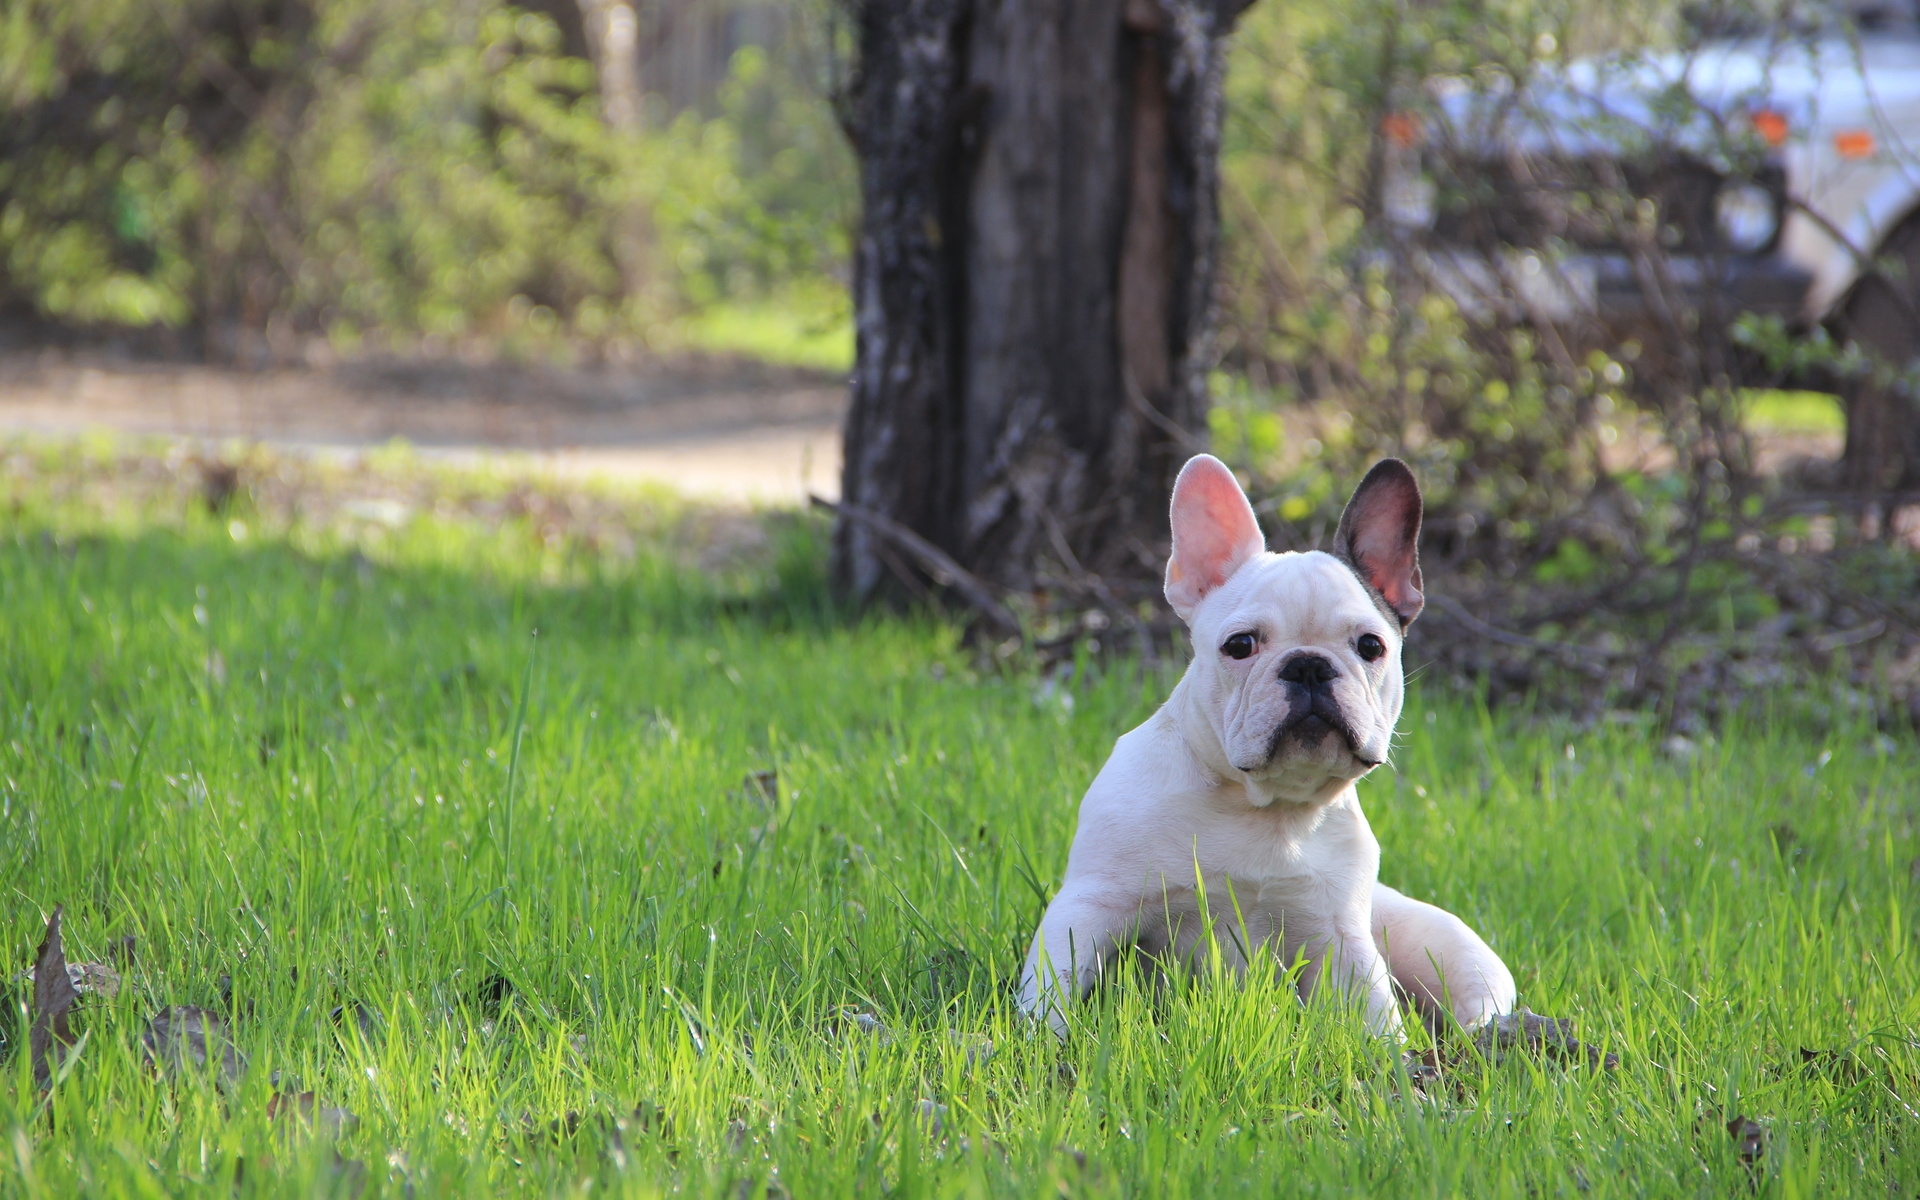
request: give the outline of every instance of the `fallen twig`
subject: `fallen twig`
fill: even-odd
[[[1000,632],[1017,636],[1022,632],[1018,620],[998,599],[990,585],[961,566],[950,556],[916,533],[883,515],[850,503],[829,501],[816,495],[809,495],[811,505],[864,525],[914,558],[938,584],[952,588],[974,609]]]

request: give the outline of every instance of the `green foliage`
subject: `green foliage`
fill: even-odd
[[[741,301],[719,300],[702,305],[684,321],[682,328],[689,343],[711,351],[741,354],[761,361],[813,368],[821,371],[846,372],[853,365],[855,346],[846,290],[830,280],[819,280],[810,286],[801,280],[781,288],[773,298]]]
[[[715,579],[682,569],[669,538],[647,539],[625,560],[542,522],[539,498],[514,480],[442,478],[442,494],[513,502],[504,520],[433,502],[396,528],[314,502],[287,519],[249,500],[214,518],[188,489],[135,501],[118,489],[150,470],[108,457],[13,450],[0,481],[12,518],[0,559],[0,923],[22,956],[61,902],[73,961],[104,959],[113,938],[138,938],[123,993],[83,1005],[85,1043],[44,1100],[17,1052],[0,1079],[0,1190],[11,1195],[347,1195],[526,1195],[1381,1195],[1905,1195],[1915,1190],[1920,964],[1912,881],[1920,748],[1841,719],[1824,735],[1766,721],[1667,745],[1631,716],[1574,729],[1415,686],[1391,767],[1362,785],[1390,882],[1460,913],[1508,959],[1532,1008],[1569,1017],[1623,1060],[1617,1072],[1473,1061],[1422,1096],[1338,1004],[1298,1005],[1279,971],[1104,988],[1067,1045],[1031,1035],[1008,1008],[1008,984],[1065,859],[1078,797],[1118,733],[1152,713],[1173,680],[1120,659],[1052,688],[1019,669],[982,668],[948,627],[886,618],[846,624],[823,605],[817,528],[787,523],[766,558]],[[168,1003],[220,1004],[252,1065],[234,1088],[147,1068],[139,1039],[154,1011]],[[308,1090],[354,1116],[337,1135],[268,1113],[275,1091]],[[679,517],[644,496],[628,500],[628,528],[670,528]],[[1763,1151],[1747,1163],[1726,1125],[1739,1116],[1765,1123]],[[775,771],[777,797],[742,777]]]
[[[683,113],[659,138],[660,180],[655,192],[655,219],[668,244],[678,248],[674,266],[683,293],[696,304],[764,295],[781,288],[845,274],[854,214],[853,155],[821,94],[757,46],[739,50],[719,95],[717,117]]]
[[[14,265],[10,298],[62,319],[136,324],[235,321],[261,329],[279,320],[293,328],[461,333],[530,287],[569,310],[613,278],[592,222],[578,220],[612,172],[605,137],[593,112],[590,68],[559,56],[552,22],[488,5],[336,1],[311,7],[260,0],[200,0],[152,5],[21,5],[33,15],[11,25],[7,63],[35,65],[5,80],[9,119],[23,134],[7,160],[4,249]]]
[[[760,47],[739,50],[719,94],[717,115],[683,114],[649,143],[655,164],[652,210],[676,296],[691,313],[681,329],[696,346],[829,370],[849,369],[853,352],[848,273],[857,197],[854,157],[823,94],[824,83],[795,73],[796,53],[772,58]]]
[[[1744,423],[1751,428],[1782,432],[1840,434],[1845,431],[1845,412],[1838,398],[1828,393],[1771,389],[1756,389],[1740,397]]]
[[[1283,1],[1250,9],[1236,42],[1228,86],[1229,114],[1224,150],[1223,343],[1230,368],[1247,377],[1268,407],[1312,406],[1331,469],[1346,470],[1385,452],[1412,458],[1440,510],[1472,515],[1488,529],[1497,521],[1536,522],[1562,514],[1597,480],[1604,419],[1623,404],[1630,370],[1617,351],[1565,362],[1565,352],[1513,323],[1470,319],[1401,262],[1379,218],[1388,114],[1421,109],[1429,79],[1462,74],[1493,90],[1527,78],[1542,64],[1591,49],[1664,37],[1662,5],[1524,4],[1477,0],[1411,5],[1395,0],[1369,0],[1333,7]],[[1249,456],[1242,464],[1267,486],[1286,488],[1285,477],[1302,466],[1295,455]]]
[[[553,20],[491,0],[166,0],[158,4],[20,2],[0,21],[0,254],[7,266],[0,302],[70,322],[238,328],[284,353],[298,336],[322,331],[350,343],[361,337],[672,336],[664,321],[689,308],[791,293],[810,302],[823,328],[845,304],[821,303],[846,257],[847,152],[809,80],[753,51],[741,53],[713,118],[688,113],[668,128],[620,137],[601,121],[592,65],[566,55]]]
[[[1560,541],[1553,557],[1542,562],[1535,569],[1535,577],[1545,584],[1561,583],[1584,584],[1592,582],[1600,573],[1600,565],[1590,548],[1583,542],[1569,537]]]

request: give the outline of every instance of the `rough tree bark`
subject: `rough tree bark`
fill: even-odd
[[[1843,387],[1847,402],[1846,438],[1837,476],[1843,488],[1869,499],[1920,488],[1920,401],[1903,382],[1880,378],[1848,380]],[[1869,273],[1846,303],[1837,331],[1843,340],[1857,341],[1874,354],[1889,371],[1904,371],[1920,354],[1920,220],[1910,220],[1888,237],[1875,258],[1898,269]]]
[[[1170,480],[1205,424],[1225,39],[1248,0],[855,0],[859,59],[844,114],[861,161],[863,213],[853,279],[858,349],[847,428],[843,500],[915,532],[974,574],[1009,589],[1028,589],[1065,573],[1157,573]],[[842,588],[862,600],[911,575],[913,565],[873,523],[843,516],[835,535],[834,573]]]

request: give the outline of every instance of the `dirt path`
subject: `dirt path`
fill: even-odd
[[[733,361],[683,361],[639,367],[563,367],[449,362],[362,362],[330,367],[250,371],[188,363],[144,361],[97,351],[0,349],[0,438],[10,434],[75,435],[95,431],[206,442],[241,439],[304,455],[350,455],[403,438],[424,457],[467,463],[512,463],[527,470],[565,477],[659,482],[691,495],[740,503],[804,504],[808,493],[837,499],[841,466],[840,429],[847,389],[829,377]],[[1840,453],[1839,435],[1763,431],[1754,440],[1760,471],[1774,473],[1803,458],[1831,459]],[[1613,469],[1665,466],[1667,451],[1650,430],[1622,438],[1607,454]]]
[[[464,462],[507,461],[550,474],[661,482],[693,495],[738,502],[803,504],[808,493],[837,497],[845,388],[819,376],[736,363],[680,363],[645,369],[449,363],[364,363],[320,369],[237,370],[203,365],[116,360],[108,356],[44,351],[0,355],[0,434],[76,435],[90,432],[209,441],[241,439],[296,453],[345,456],[403,438],[423,456]]]

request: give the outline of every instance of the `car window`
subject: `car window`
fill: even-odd
[[[1863,36],[1920,30],[1920,0],[1785,0],[1779,3],[1748,4],[1711,0],[1683,5],[1683,20],[1695,39],[1747,38],[1764,36],[1841,34],[1852,30]]]

